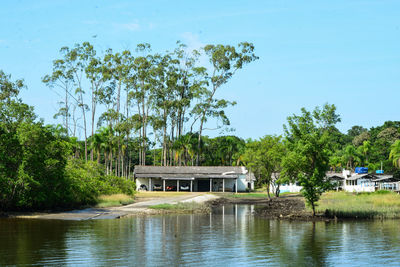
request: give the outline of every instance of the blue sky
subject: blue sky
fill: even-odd
[[[0,69],[16,78],[24,78],[29,88],[22,93],[23,100],[34,106],[37,113],[48,123],[57,122],[52,118],[57,108],[58,96],[41,83],[41,77],[50,72],[53,60],[59,57],[59,48],[90,40],[100,52],[110,48],[114,50],[134,49],[137,43],[149,42],[155,51],[173,50],[176,40],[181,40],[194,49],[209,43],[236,44],[242,41],[254,42],[259,60],[245,67],[219,92],[218,96],[237,101],[238,105],[228,110],[232,125],[236,130],[235,134],[244,138],[257,138],[266,134],[281,134],[287,116],[298,112],[302,106],[310,109],[328,102],[337,106],[342,122],[337,126],[344,132],[354,125],[369,127],[381,125],[385,120],[400,120],[400,1],[369,0],[317,1],[155,1],[39,1],[28,1],[6,0],[1,2],[0,17]]]

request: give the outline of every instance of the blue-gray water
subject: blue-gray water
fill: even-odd
[[[257,266],[275,265],[306,266],[340,265],[345,266],[385,265],[400,266],[400,221],[394,220],[381,221],[317,222],[293,222],[262,219],[251,215],[252,205],[229,205],[218,209],[211,215],[176,215],[135,217],[112,220],[76,221],[35,220],[27,219],[0,219],[0,265],[66,265],[129,266]]]

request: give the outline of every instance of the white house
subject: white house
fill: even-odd
[[[349,192],[373,192],[377,190],[389,190],[400,191],[400,183],[398,180],[394,179],[392,175],[377,174],[371,173],[360,174],[356,173],[352,173],[348,170],[344,170],[342,173],[328,172],[326,174],[326,178],[337,185],[336,190],[343,190]],[[291,192],[295,193],[300,192],[302,187],[296,183],[289,183],[281,185],[281,192]]]
[[[135,166],[134,175],[136,182],[137,190],[147,190],[151,191],[156,190],[165,191],[169,191],[222,192],[239,192],[254,189],[255,176],[244,167],[218,166],[140,166]]]

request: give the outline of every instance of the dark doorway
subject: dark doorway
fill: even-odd
[[[201,192],[209,192],[210,190],[210,181],[208,180],[198,180],[198,191]]]

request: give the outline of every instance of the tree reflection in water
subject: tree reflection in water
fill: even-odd
[[[400,260],[400,234],[398,221],[378,221],[314,222],[303,222],[271,220],[256,217],[252,215],[253,205],[227,205],[213,210],[212,214],[191,214],[129,217],[117,220],[100,220],[76,222],[67,221],[23,220],[0,219],[0,265],[46,264],[118,265],[163,266],[167,265],[228,266],[259,265],[297,265],[301,266],[318,265],[346,265],[351,264],[396,265]]]

